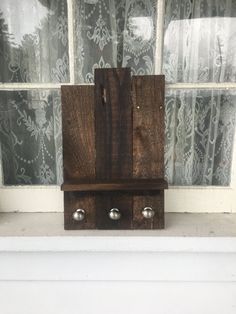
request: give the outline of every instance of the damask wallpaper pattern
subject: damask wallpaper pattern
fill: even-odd
[[[68,17],[66,0],[1,0],[0,5],[0,83],[57,83],[70,82],[69,61],[74,63],[76,83],[93,83],[94,68],[117,67],[131,67],[133,75],[154,74],[157,39],[157,0],[74,0],[74,26],[75,60],[69,60],[68,49]],[[181,89],[167,88],[166,93],[166,130],[165,163],[166,177],[171,185],[229,185],[232,160],[232,145],[235,131],[236,103],[236,90],[210,89],[198,89],[196,84],[194,89]],[[221,1],[217,0],[165,0],[165,15],[163,69],[167,82],[176,83],[235,82],[236,76],[236,24],[236,0]],[[4,185],[27,184],[60,184],[62,180],[62,148],[60,91],[54,88],[41,88],[0,90],[0,135]]]

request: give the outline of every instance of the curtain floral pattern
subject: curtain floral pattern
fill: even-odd
[[[236,82],[236,0],[230,0],[225,1],[219,0],[166,0],[165,28],[164,47],[164,59],[163,70],[167,81],[172,83],[179,82]]]
[[[52,90],[31,90],[26,91],[22,90],[6,91],[0,91],[0,134],[3,176],[4,185],[43,184],[60,184],[62,180],[62,148],[60,91]],[[0,8],[0,81],[7,83],[46,83],[69,82],[69,75],[67,0],[1,0]]]
[[[67,5],[66,0],[1,0],[0,7],[0,82],[13,82],[17,83],[24,82],[40,83],[55,82],[69,82],[69,76],[68,38]]]
[[[219,185],[226,186],[230,184],[230,178],[232,155],[232,144],[234,139],[236,106],[235,92],[214,90],[182,90],[178,91],[169,90],[166,99],[166,144],[165,151],[166,175],[170,184],[179,185]],[[182,1],[174,0],[166,0],[163,71],[168,83],[181,83],[236,82],[236,0],[223,1],[217,0],[186,0]]]
[[[223,89],[197,89],[197,84],[194,89],[180,89],[168,88],[166,92],[165,116],[166,130],[165,161],[166,177],[171,185],[229,185],[232,159],[232,144],[234,140],[236,109],[236,91]],[[157,0],[74,0],[74,6],[75,60],[69,60],[75,63],[75,73],[76,83],[93,83],[94,68],[131,67],[133,75],[155,74],[157,4]],[[163,71],[169,83],[183,83],[236,82],[236,0],[202,0],[166,0],[163,63]],[[0,90],[0,135],[4,184],[60,184],[62,180],[62,148],[60,91],[53,89],[42,89],[16,90]],[[55,83],[69,82],[68,28],[66,0],[1,0],[0,8],[0,81],[8,83]]]
[[[234,140],[235,123],[236,115],[236,91],[208,90],[168,90],[166,97],[166,103],[165,107],[166,115],[166,133],[165,162],[166,174],[169,184],[180,185],[216,185],[227,186],[230,182],[232,151],[232,144]]]
[[[78,83],[89,83],[93,82],[94,69],[100,67],[100,68],[119,67],[131,67],[132,73],[136,75],[154,74],[154,64],[156,44],[156,17],[157,13],[156,0],[123,0],[119,1],[111,0],[85,0],[76,2],[76,16],[75,20],[76,34],[76,49],[77,53],[76,62],[76,76]]]
[[[0,91],[0,127],[2,162],[4,173],[4,183],[8,185],[15,184],[54,184],[62,182],[62,151],[61,128],[61,116],[60,95],[58,91],[52,90],[33,90],[29,91]]]

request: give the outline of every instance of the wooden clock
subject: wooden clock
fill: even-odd
[[[84,85],[62,86],[63,157],[64,181],[62,187],[64,194],[64,215],[65,229],[159,229],[164,228],[164,191],[168,186],[164,178],[164,75],[138,76],[131,77],[130,68],[115,68],[111,69],[95,69],[95,85]]]

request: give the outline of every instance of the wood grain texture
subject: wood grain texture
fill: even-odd
[[[164,190],[167,186],[164,176],[164,76],[147,76],[133,77],[131,82],[130,69],[95,69],[95,86],[62,86],[63,139],[64,183],[61,187],[64,191],[65,217],[65,229],[159,229],[164,228]],[[81,222],[73,221],[73,212],[80,207],[86,211],[86,219]],[[142,215],[142,209],[147,206],[152,207],[156,215],[151,219],[145,219]],[[109,218],[109,210],[117,207],[121,213],[121,219],[115,222]]]
[[[90,179],[95,178],[95,160],[96,156],[95,145],[94,118],[94,86],[62,86],[61,90],[62,96],[62,118],[63,140],[63,166],[64,180],[65,182],[72,179]]]
[[[132,223],[132,209],[133,203],[132,194],[125,192],[121,192],[117,191],[115,192],[101,192],[96,195],[96,221],[98,229],[118,229],[122,230],[127,229],[131,229]],[[109,219],[109,211],[113,208],[119,208],[121,215],[121,219],[116,221]]]
[[[71,180],[95,179],[95,160],[96,156],[95,145],[94,118],[94,86],[62,86],[61,90],[62,98],[62,108],[63,144],[63,166],[64,182]],[[75,192],[64,192],[64,215],[65,229],[93,229],[96,227],[95,218],[95,197],[91,194],[87,194]],[[86,219],[81,222],[74,221],[72,217],[74,211],[79,208],[82,208],[86,210]]]
[[[126,68],[122,69],[95,69],[95,122],[96,144],[96,179],[117,179],[132,178],[132,109],[130,96],[131,90],[131,82],[130,69]]]
[[[137,76],[132,78],[132,91],[133,113],[133,178],[164,178],[164,135],[165,131],[164,118],[164,76],[161,75],[157,76]],[[133,197],[133,227],[139,229],[149,229],[164,228],[164,194],[149,194],[141,196],[139,195]],[[141,213],[142,209],[147,206],[151,206],[155,211],[155,216],[151,219],[144,219]]]
[[[91,192],[87,193],[79,192],[64,192],[64,226],[65,230],[69,230],[74,229],[74,230],[87,229],[96,229],[95,208],[95,197],[93,193]],[[85,218],[83,221],[79,222],[74,220],[73,218],[73,214],[76,210],[77,209],[84,209],[85,211]]]
[[[122,69],[95,69],[95,113],[96,155],[96,179],[100,180],[103,179],[121,179],[132,178],[133,167],[132,166],[132,117],[131,92],[131,76],[130,69],[126,68]],[[132,196],[123,194],[117,192],[104,195],[100,195],[96,196],[96,217],[98,229],[127,229],[131,227],[132,215]],[[108,218],[108,211],[115,206],[121,210],[123,218],[118,221],[113,221]]]
[[[164,190],[157,192],[149,192],[151,191],[141,194],[143,195],[135,195],[134,193],[133,202],[133,229],[163,229],[164,227]],[[151,219],[145,219],[142,215],[142,209],[145,207],[151,207],[155,212],[155,216]]]
[[[168,187],[167,182],[163,179],[160,178],[156,179],[133,179],[115,180],[107,182],[103,180],[103,181],[84,181],[68,182],[62,185],[61,189],[64,191],[149,191],[166,189]]]
[[[165,131],[164,118],[164,75],[158,76],[134,76],[132,79],[132,91],[133,113],[133,178],[164,178],[164,135]]]

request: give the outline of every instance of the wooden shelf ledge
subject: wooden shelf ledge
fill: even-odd
[[[97,181],[69,182],[65,182],[61,187],[61,191],[79,191],[83,192],[90,191],[98,191],[96,192],[103,191],[155,191],[167,189],[168,185],[167,181],[162,178],[158,179],[133,179],[110,181]]]

